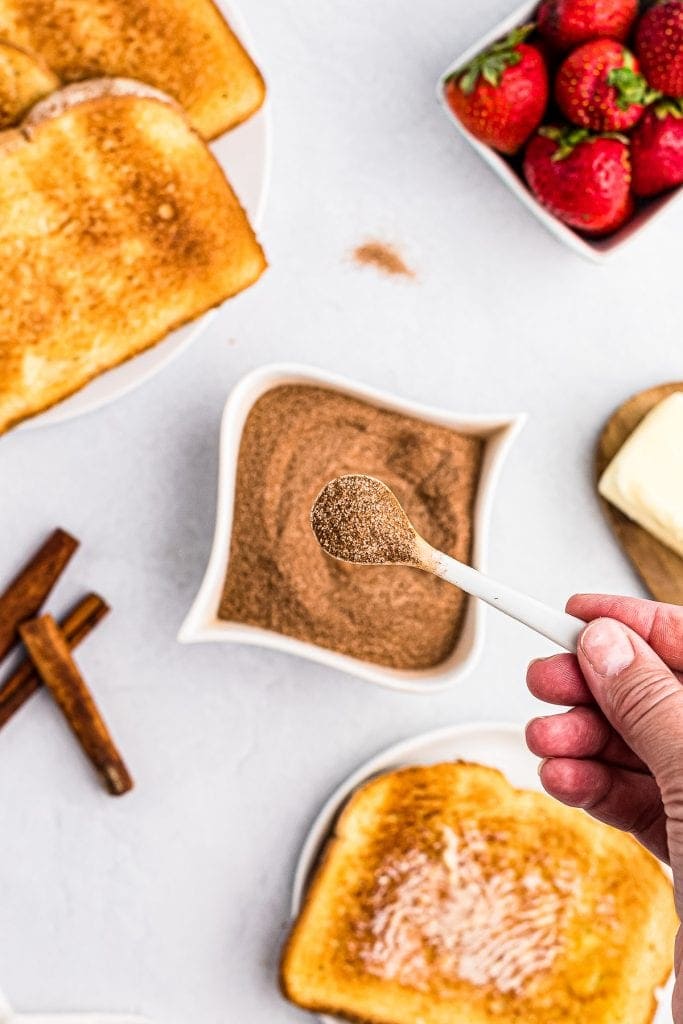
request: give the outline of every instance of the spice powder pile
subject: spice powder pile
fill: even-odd
[[[438,665],[451,654],[459,637],[467,598],[460,590],[408,566],[349,565],[332,558],[321,549],[311,529],[310,512],[316,497],[327,482],[338,476],[361,473],[383,480],[394,492],[418,532],[437,548],[465,562],[469,559],[472,535],[472,513],[485,441],[374,406],[337,392],[308,385],[284,385],[268,391],[255,403],[245,424],[239,453],[230,559],[219,609],[221,619],[262,627],[352,656],[394,668],[423,669]]]
[[[415,277],[414,273],[407,265],[398,251],[395,247],[378,241],[369,241],[360,245],[354,250],[353,255],[355,262],[361,266],[370,266],[389,276],[402,276],[410,278]]]

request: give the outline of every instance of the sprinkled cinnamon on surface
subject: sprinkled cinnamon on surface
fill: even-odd
[[[395,495],[382,481],[366,475],[355,474],[339,477],[329,482],[318,495],[311,511],[311,524],[318,543],[332,557],[349,562],[368,565],[388,564],[415,564],[419,562],[416,533]]]
[[[371,266],[390,276],[396,276],[415,277],[415,273],[404,261],[398,250],[390,244],[374,240],[370,240],[356,247],[352,254],[354,261],[361,266]]]

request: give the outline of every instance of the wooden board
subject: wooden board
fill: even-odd
[[[665,546],[641,527],[629,519],[615,507],[600,497],[605,514],[616,536],[639,575],[654,598],[659,601],[683,605],[683,558]],[[674,392],[683,391],[683,382],[657,386],[635,395],[616,410],[603,429],[598,442],[596,456],[597,481],[611,460],[643,418],[654,406]]]

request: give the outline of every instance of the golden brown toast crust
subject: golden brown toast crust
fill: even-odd
[[[19,129],[0,133],[0,290],[12,299],[0,305],[0,431],[52,405],[82,387],[95,376],[155,344],[173,330],[256,281],[265,267],[265,258],[244,213],[216,161],[175,103],[134,83],[103,81],[97,86],[69,88],[39,104]]]
[[[192,124],[207,139],[213,138],[251,116],[264,103],[265,87],[262,76],[212,0],[81,0],[0,0],[0,36],[39,54],[64,83],[103,76],[141,79],[171,95],[187,110]]]
[[[649,1024],[655,1011],[654,990],[671,972],[677,922],[670,885],[656,861],[632,839],[542,795],[516,790],[496,770],[463,763],[396,770],[368,783],[353,796],[339,818],[282,956],[281,981],[284,994],[298,1006],[372,1024],[511,1024]]]
[[[0,39],[0,130],[16,124],[28,109],[44,96],[59,87],[59,81],[41,57],[22,48]]]

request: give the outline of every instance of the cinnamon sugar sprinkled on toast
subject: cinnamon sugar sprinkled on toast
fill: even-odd
[[[492,873],[488,851],[492,842],[505,843],[506,835],[486,835],[476,828],[467,828],[459,835],[449,826],[441,826],[442,845],[435,855],[417,846],[395,858],[389,857],[378,870],[370,899],[371,917],[359,927],[358,943],[350,943],[353,954],[358,956],[370,974],[426,990],[434,976],[468,982],[477,986],[492,986],[502,993],[521,993],[539,972],[549,968],[561,949],[569,897],[577,893],[581,881],[572,876],[571,866],[558,866],[551,879],[533,863],[524,874],[518,876],[510,865]]]

